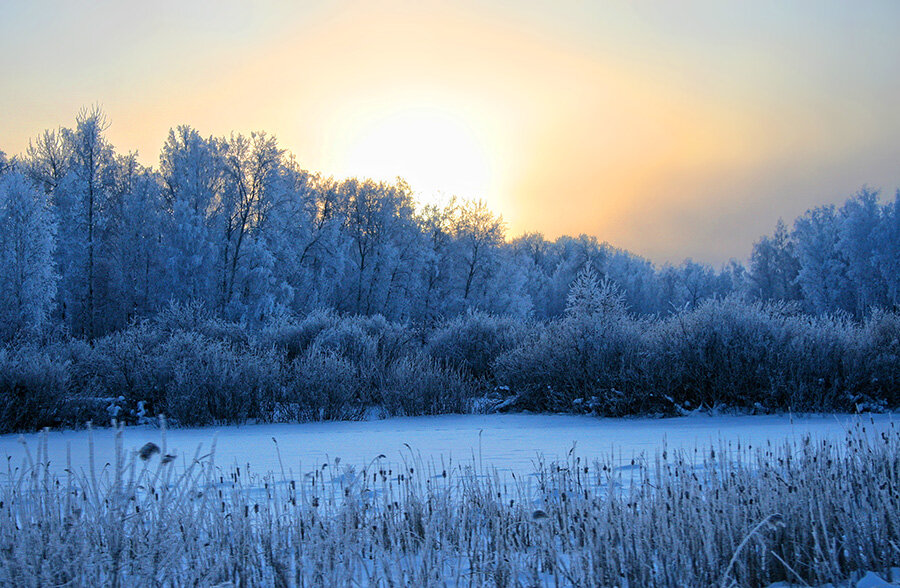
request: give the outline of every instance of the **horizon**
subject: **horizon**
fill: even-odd
[[[89,12],[67,4],[11,5],[0,28],[0,50],[18,55],[0,92],[0,149],[17,156],[43,129],[72,126],[78,107],[99,103],[112,122],[106,136],[120,153],[138,150],[140,162],[155,167],[169,128],[188,123],[204,136],[263,131],[275,136],[306,170],[336,177],[405,178],[422,203],[449,196],[482,200],[506,220],[509,238],[535,231],[549,239],[586,234],[664,265],[690,259],[719,266],[733,258],[746,261],[755,240],[772,232],[779,217],[788,222],[814,206],[841,202],[867,184],[889,199],[900,184],[900,117],[888,99],[900,92],[900,44],[889,27],[900,14],[900,5],[870,1],[861,8],[834,3],[759,3],[736,10],[695,2],[686,10],[658,4],[566,5],[555,10],[494,2],[487,5],[321,4],[267,4],[265,10],[228,3],[151,6],[111,3]]]

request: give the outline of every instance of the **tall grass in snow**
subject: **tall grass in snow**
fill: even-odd
[[[726,443],[689,452],[663,450],[654,456],[624,464],[612,458],[586,462],[572,452],[564,462],[540,464],[533,476],[515,478],[473,465],[423,464],[411,450],[403,464],[389,465],[380,457],[357,469],[333,460],[300,474],[284,468],[274,473],[255,473],[250,465],[222,469],[213,462],[213,452],[172,459],[166,446],[126,452],[120,442],[116,463],[53,477],[41,446],[22,468],[10,468],[0,486],[0,585],[208,585],[230,581],[240,585],[310,586],[323,585],[396,585],[761,586],[778,581],[815,585],[846,579],[866,569],[888,575],[900,562],[900,430],[873,433],[860,423],[840,442],[812,440],[756,447]]]

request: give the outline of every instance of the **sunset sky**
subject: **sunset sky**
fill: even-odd
[[[424,202],[455,195],[483,199],[507,221],[509,237],[533,230],[551,237],[585,232],[660,262],[691,258],[717,264],[733,257],[745,260],[755,239],[814,205],[841,202],[866,183],[892,198],[900,180],[900,2],[755,1],[751,2],[347,2],[123,1],[93,2],[0,0],[0,149],[11,155],[21,152],[42,129],[73,125],[79,107],[99,103],[112,121],[107,136],[120,152],[137,150],[143,163],[155,165],[169,128],[186,122],[207,136],[263,130],[275,135],[306,169],[337,176],[405,177]]]

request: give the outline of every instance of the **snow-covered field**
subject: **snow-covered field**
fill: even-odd
[[[276,443],[285,471],[305,472],[340,458],[343,464],[363,466],[382,454],[388,463],[400,463],[410,458],[411,452],[425,463],[445,466],[476,463],[503,472],[532,473],[539,455],[547,462],[564,459],[575,444],[575,454],[589,461],[600,458],[627,463],[642,454],[650,458],[665,446],[671,450],[707,448],[722,441],[755,445],[796,441],[806,435],[824,439],[841,439],[850,425],[860,418],[876,432],[887,428],[897,415],[812,415],[720,416],[698,415],[676,418],[602,418],[563,415],[507,414],[501,415],[452,415],[349,422],[231,426],[166,430],[166,452],[177,455],[180,463],[191,461],[199,447],[202,455],[208,452],[215,438],[215,461],[219,466],[249,466],[257,473],[280,472]],[[61,474],[66,465],[68,448],[75,472],[88,467],[89,431],[48,432],[46,439],[51,471]],[[42,434],[0,435],[0,457],[15,467],[25,460],[25,441],[33,453]],[[115,460],[115,431],[107,428],[92,431],[97,469]],[[163,445],[160,429],[143,425],[124,429],[124,450],[136,450],[149,441]]]

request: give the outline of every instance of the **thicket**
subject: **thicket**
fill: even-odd
[[[678,414],[701,408],[734,408],[758,412],[883,410],[900,406],[900,315],[879,310],[860,323],[842,315],[808,316],[789,303],[749,303],[734,297],[707,301],[694,309],[655,319],[630,315],[616,289],[593,278],[573,287],[565,317],[550,321],[523,321],[473,311],[427,330],[383,319],[317,311],[302,318],[285,316],[262,329],[220,320],[197,306],[172,306],[154,318],[89,343],[62,337],[20,341],[0,351],[0,429],[4,432],[111,422],[139,423],[162,413],[179,425],[266,421],[298,421],[494,410],[558,411],[603,415]]]

